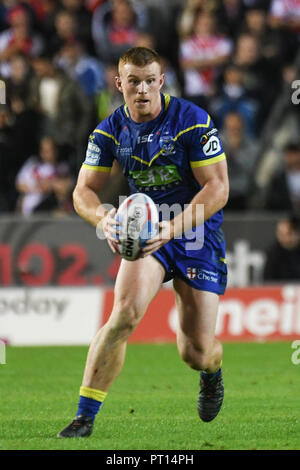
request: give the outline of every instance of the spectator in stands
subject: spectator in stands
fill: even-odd
[[[12,55],[9,62],[10,66],[10,77],[6,81],[6,88],[8,97],[12,95],[18,95],[23,98],[25,102],[27,102],[30,88],[30,82],[33,76],[31,65],[28,57],[22,53],[17,53]]]
[[[86,53],[84,44],[78,41],[76,41],[65,44],[56,57],[55,62],[58,66],[64,70],[69,77],[77,81],[81,86],[86,96],[93,100],[95,97],[105,85],[105,73],[104,68],[100,61]]]
[[[300,5],[299,1],[291,0],[272,0],[270,11],[270,18],[271,24],[273,28],[281,28],[288,29],[296,38],[300,39]]]
[[[15,90],[8,89],[8,102],[9,106],[2,106],[1,116],[0,137],[0,149],[1,181],[0,183],[2,194],[6,193],[6,201],[4,205],[0,203],[0,207],[6,207],[6,210],[13,210],[16,202],[17,195],[14,187],[15,177],[21,166],[30,155],[37,150],[37,141],[39,134],[39,116],[35,111],[29,108],[25,100],[26,94],[22,88],[15,87]]]
[[[12,140],[11,131],[11,127],[12,123],[11,115],[7,106],[0,104],[0,171],[0,212],[7,212],[11,210],[10,197],[9,199],[10,189],[10,182],[7,176],[10,170],[10,164],[12,156],[11,147]]]
[[[292,210],[300,212],[300,143],[295,144],[291,143],[284,148],[283,155],[283,159],[284,167],[275,174],[271,180],[268,190],[266,200],[266,209],[273,210],[283,210],[288,211]]]
[[[92,25],[92,32],[95,48],[100,59],[107,63],[118,63],[118,59],[124,52],[135,44],[138,31],[147,29],[148,24],[147,13],[146,9],[141,6],[137,7],[132,4],[129,0],[111,0],[98,7],[93,14]]]
[[[19,210],[25,215],[29,215],[40,210],[49,210],[55,207],[52,197],[57,178],[63,175],[68,175],[68,168],[65,163],[59,163],[58,159],[59,155],[57,146],[51,137],[46,136],[41,139],[39,155],[30,157],[24,164],[17,175],[16,180],[16,187],[20,195],[20,199],[18,205]]]
[[[45,46],[47,46],[55,32],[55,19],[57,15],[61,8],[61,6],[57,0],[43,0],[43,8],[44,12],[42,21],[40,21],[40,29],[45,39]]]
[[[28,106],[22,94],[15,93],[10,95],[10,103],[13,119],[11,127],[11,132],[12,140],[11,145],[12,155],[10,168],[14,179],[16,173],[24,162],[29,156],[37,151],[40,132],[40,116],[38,112]]]
[[[299,216],[292,215],[279,221],[276,230],[276,242],[268,249],[267,254],[266,262],[264,270],[264,280],[267,282],[276,282],[293,281],[299,283],[300,279],[300,221]]]
[[[245,6],[241,0],[223,0],[222,2],[218,2],[218,7],[216,13],[220,26],[223,32],[234,40],[235,40],[240,29],[240,26],[243,20],[244,14]]]
[[[55,30],[47,42],[46,53],[49,57],[55,56],[61,49],[66,44],[74,42],[78,37],[78,33],[79,25],[75,16],[75,15],[66,10],[61,10],[56,13],[54,27],[55,25]]]
[[[17,53],[22,53],[30,57],[34,57],[41,53],[43,46],[43,42],[41,37],[31,31],[31,27],[28,14],[25,8],[21,5],[18,5],[9,11],[9,21],[10,27],[2,32],[0,35],[0,74],[4,77],[9,77],[10,71],[9,61],[11,57]]]
[[[245,11],[244,22],[242,23],[241,32],[256,37],[258,42],[261,56],[273,67],[281,67],[285,61],[289,59],[288,43],[289,45],[289,34],[286,34],[283,30],[271,29],[268,23],[268,13],[265,6],[259,2],[255,2],[252,6],[248,7]]]
[[[97,113],[98,121],[102,121],[107,117],[120,106],[124,103],[123,98],[121,94],[117,89],[115,85],[115,78],[118,74],[118,69],[117,65],[113,64],[107,64],[105,68],[105,80],[106,84],[104,88],[100,92],[96,98],[97,104]]]
[[[273,104],[272,111],[264,124],[261,136],[261,148],[263,152],[256,172],[256,184],[259,191],[259,198],[260,208],[265,196],[265,191],[269,184],[274,173],[279,170],[282,162],[282,152],[285,146],[290,142],[295,142],[299,137],[300,107],[294,104],[292,99],[292,85],[299,75],[300,66],[297,68],[294,64],[283,66],[281,73],[283,79],[278,91],[278,96]]]
[[[0,4],[0,31],[10,27],[9,20],[10,22],[10,14],[17,8],[21,6],[26,12],[28,16],[31,26],[35,29],[38,27],[38,23],[41,18],[40,14],[43,9],[42,3],[38,0],[2,0]]]
[[[52,62],[50,58],[44,56],[35,59],[33,65],[36,75],[31,85],[30,101],[36,110],[42,113],[41,126],[41,130],[42,134],[51,135],[59,146],[65,146],[65,148],[76,152],[76,156],[75,160],[82,157],[86,143],[91,127],[92,111],[90,103],[87,99],[79,84],[67,76],[63,71],[58,69]]]
[[[61,0],[63,8],[74,16],[77,24],[80,25],[78,29],[78,39],[86,46],[88,53],[94,53],[93,41],[91,33],[92,15],[86,6],[84,0]]]
[[[52,197],[48,199],[46,207],[50,208],[51,213],[56,216],[64,216],[69,215],[74,213],[72,194],[74,187],[75,182],[71,175],[67,173],[58,173],[55,178],[53,184],[53,190]],[[44,204],[39,205],[39,210],[43,209]]]
[[[200,10],[210,13],[215,13],[219,8],[218,1],[214,0],[187,0],[182,7],[180,12],[178,16],[178,32],[182,40],[187,39],[190,35],[194,24],[195,18]]]
[[[260,47],[258,39],[253,35],[242,33],[237,39],[235,47],[235,51],[232,59],[233,63],[240,67],[243,72],[243,83],[249,97],[260,103],[257,127],[260,131],[271,109],[274,102],[278,95],[278,88],[280,85],[280,75],[277,69],[271,66],[261,55]]]
[[[248,97],[243,81],[243,70],[237,65],[231,63],[226,66],[223,73],[223,82],[219,94],[211,100],[210,107],[216,126],[221,129],[223,126],[225,117],[229,112],[234,111],[238,112],[243,117],[245,128],[245,132],[250,136],[255,136],[257,133],[257,114],[259,107],[259,103],[255,100]]]
[[[180,46],[180,64],[184,72],[184,96],[191,101],[207,109],[209,99],[215,91],[215,83],[219,68],[227,62],[230,56],[232,48],[232,44],[229,39],[220,35],[217,30],[214,16],[210,13],[200,9],[196,13],[192,29],[188,38],[181,41]]]
[[[242,210],[247,209],[248,203],[252,188],[254,170],[258,155],[258,146],[255,140],[246,135],[243,117],[238,112],[229,112],[225,118],[224,123],[224,127],[220,134],[223,145],[227,158],[228,170],[230,186],[230,190],[229,199],[227,204],[225,210]]]

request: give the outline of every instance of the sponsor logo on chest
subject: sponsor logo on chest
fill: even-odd
[[[153,138],[155,134],[151,133],[149,134],[147,134],[140,136],[137,137],[137,144],[149,143],[153,141]]]

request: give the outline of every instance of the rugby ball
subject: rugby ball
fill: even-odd
[[[158,228],[159,218],[158,211],[155,204],[151,198],[145,194],[141,193],[135,193],[125,199],[119,207],[116,215],[116,219],[119,223],[119,233],[117,237],[117,248],[122,258],[133,262],[138,256],[147,241],[158,233]]]

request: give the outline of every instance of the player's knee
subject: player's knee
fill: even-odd
[[[113,335],[118,339],[127,339],[131,335],[141,319],[141,315],[138,309],[133,305],[129,305],[126,303],[120,303],[115,306],[109,322],[111,333]]]

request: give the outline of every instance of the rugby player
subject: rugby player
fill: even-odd
[[[64,438],[89,436],[92,432],[95,418],[111,385],[121,372],[125,357],[127,340],[142,319],[150,302],[159,291],[163,282],[172,279],[179,316],[177,343],[179,354],[189,367],[200,372],[200,391],[198,399],[198,414],[205,423],[215,418],[222,406],[224,391],[222,376],[222,344],[214,337],[220,295],[224,294],[227,280],[224,237],[221,229],[223,208],[227,201],[229,188],[226,159],[217,131],[210,117],[206,111],[187,101],[161,93],[165,78],[161,68],[160,58],[155,51],[140,46],[129,50],[119,59],[119,73],[115,80],[118,90],[123,93],[125,104],[98,125],[90,136],[85,160],[80,170],[73,196],[75,209],[81,217],[96,227],[100,223],[109,245],[114,253],[117,227],[115,218],[116,209],[107,212],[98,197],[99,191],[107,181],[114,159],[120,163],[127,178],[132,192],[143,192],[149,195],[156,204],[181,204],[182,211],[170,220],[161,222],[158,236],[148,241],[140,258],[132,262],[122,259],[115,285],[113,307],[109,320],[98,332],[90,345],[80,393],[78,408],[75,419],[57,435]],[[196,210],[197,205],[204,207],[204,242],[201,249],[186,249],[185,230],[193,230],[202,223]]]

